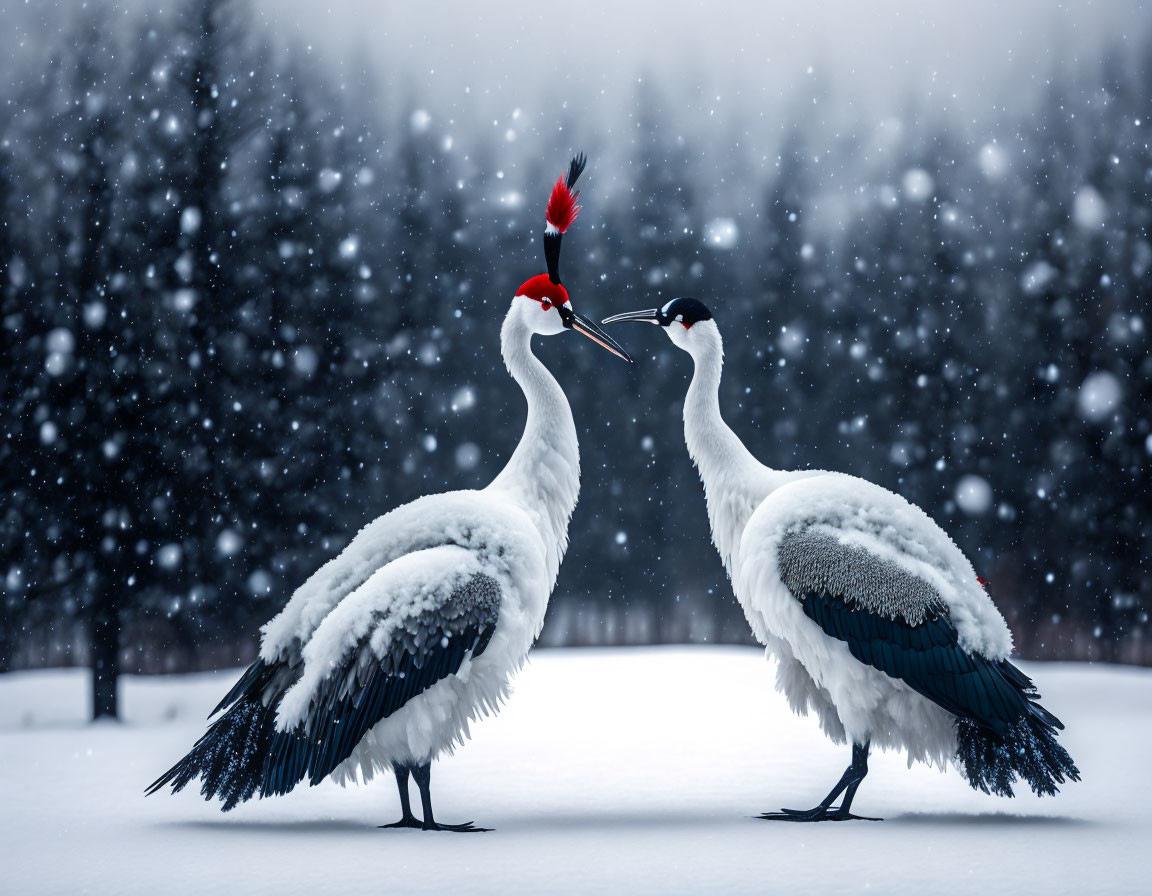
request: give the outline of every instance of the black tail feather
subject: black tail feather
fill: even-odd
[[[1055,732],[1064,728],[1063,723],[1038,703],[1039,696],[1032,681],[1010,662],[1002,661],[996,665],[1004,678],[1026,698],[1027,714],[1001,733],[995,733],[969,719],[956,718],[957,757],[964,768],[971,786],[984,792],[1009,797],[1013,796],[1012,784],[1019,778],[1025,780],[1037,795],[1055,795],[1066,780],[1080,781],[1080,773],[1068,752],[1056,741]]]
[[[260,693],[266,685],[274,668],[263,663],[261,658],[252,663],[241,677],[209,714],[209,719],[247,694]]]
[[[264,758],[275,734],[275,707],[264,707],[260,699],[251,697],[241,700],[211,726],[185,757],[149,786],[145,795],[151,795],[170,783],[175,794],[198,776],[202,779],[200,791],[207,801],[219,797],[223,802],[222,811],[227,811],[256,794],[260,787]]]

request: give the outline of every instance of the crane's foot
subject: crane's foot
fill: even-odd
[[[424,820],[421,826],[423,830],[443,831],[469,833],[474,832],[488,832],[492,829],[477,827],[471,822],[460,824],[446,824],[440,823],[435,820],[432,808],[430,794],[430,762],[412,768],[411,770],[420,790]]]
[[[413,815],[407,813],[398,821],[393,823],[378,826],[379,829],[399,829],[403,828],[420,829],[423,827],[422,822]]]
[[[411,769],[407,766],[400,765],[394,768],[395,777],[398,788],[402,811],[402,818],[395,823],[377,826],[381,829],[399,829],[403,828],[418,829],[422,828],[422,822],[412,814],[408,787],[409,777]]]
[[[469,833],[474,832],[491,832],[492,829],[477,827],[471,822],[460,824],[445,824],[434,821],[421,824],[423,830],[455,832]]]
[[[779,812],[762,814],[756,817],[762,820],[774,820],[796,822],[838,821],[856,820],[879,821],[884,819],[856,815],[841,808],[834,808],[826,809],[819,806],[809,810],[801,810],[783,809]]]
[[[779,812],[765,813],[757,817],[763,820],[773,820],[797,822],[837,821],[857,820],[880,821],[884,819],[853,815],[850,811],[850,807],[859,786],[868,772],[867,760],[869,751],[869,743],[853,743],[852,754],[852,761],[836,785],[820,805],[808,810],[783,809]],[[842,792],[843,798],[839,807],[833,807],[832,803],[840,797]]]

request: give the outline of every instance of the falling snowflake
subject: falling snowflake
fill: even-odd
[[[955,490],[955,498],[957,505],[961,510],[970,515],[981,515],[985,513],[991,508],[993,501],[993,493],[988,481],[979,475],[969,474],[962,477],[957,483]]]
[[[730,250],[735,248],[739,240],[739,229],[734,219],[727,217],[719,217],[708,222],[704,229],[704,238],[706,245],[712,248],[722,250]]]
[[[1122,400],[1122,390],[1120,382],[1112,373],[1105,371],[1097,371],[1087,376],[1081,385],[1077,398],[1077,407],[1082,417],[1092,422],[1099,422],[1108,419]]]

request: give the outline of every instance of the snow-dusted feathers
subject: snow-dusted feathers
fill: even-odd
[[[579,494],[579,462],[576,432],[567,400],[553,377],[531,352],[529,343],[541,314],[513,300],[502,331],[502,346],[507,367],[528,397],[528,415],[523,437],[505,468],[486,489],[426,496],[393,511],[366,527],[340,555],[302,586],[280,615],[265,626],[261,657],[270,662],[301,641],[305,673],[281,701],[276,729],[289,733],[308,721],[336,669],[365,648],[382,661],[402,645],[422,640],[438,630],[433,622],[465,584],[481,575],[496,583],[500,601],[493,614],[495,633],[480,656],[468,656],[450,678],[433,682],[421,696],[384,717],[354,752],[338,779],[346,779],[352,766],[368,774],[396,762],[428,761],[462,740],[476,715],[496,708],[506,693],[508,678],[521,664],[542,625],[547,602],[567,544],[567,526]]]
[[[580,490],[577,434],[563,390],[529,349],[532,335],[564,332],[557,313],[542,314],[537,304],[513,299],[500,336],[506,365],[527,398],[528,412],[523,438],[505,468],[486,489],[424,496],[366,525],[338,556],[323,566],[298,589],[281,613],[264,627],[260,656],[216,709],[224,712],[188,755],[152,785],[150,793],[170,783],[177,791],[199,776],[204,798],[220,797],[226,810],[252,796],[285,793],[305,778],[314,784],[328,775],[341,784],[398,766],[423,767],[467,738],[470,722],[498,708],[539,631],[567,543],[567,527]]]
[[[482,553],[449,544],[405,554],[377,571],[366,583],[338,605],[317,628],[303,648],[304,671],[299,681],[287,692],[279,706],[277,716],[279,730],[290,731],[307,720],[317,694],[327,682],[333,670],[344,666],[352,654],[390,664],[397,650],[422,649],[433,633],[441,629],[443,620],[459,614],[458,597],[472,579],[481,577],[496,584],[496,604],[491,613],[493,623],[498,616],[500,591],[516,579],[497,555],[512,545],[503,532],[487,551]]]
[[[323,566],[298,588],[282,612],[262,628],[261,658],[268,663],[276,662],[296,645],[307,642],[336,606],[355,593],[358,601],[364,599],[364,586],[397,559],[443,545],[454,545],[484,557],[500,535],[527,521],[522,511],[496,500],[487,499],[483,492],[459,491],[421,497],[386,514],[364,527],[341,553]]]
[[[915,626],[933,609],[946,613],[954,622],[962,648],[990,659],[1006,659],[1013,649],[1010,631],[964,555],[952,540],[919,508],[898,495],[864,480],[843,474],[821,472],[780,486],[750,517],[740,541],[741,566],[755,566],[754,574],[802,587],[801,593],[827,585],[826,591],[893,618],[899,616]],[[799,556],[801,547],[810,549],[802,561]]]
[[[338,780],[350,779],[355,768],[369,778],[377,769],[397,763],[417,763],[464,740],[470,720],[497,707],[506,690],[509,659],[516,669],[527,648],[517,642],[519,657],[506,655],[517,635],[531,629],[523,618],[503,627],[496,655],[486,656],[500,622],[504,590],[516,576],[460,547],[446,545],[407,555],[390,564],[328,617],[304,650],[305,675],[280,704],[277,734],[265,770],[265,793],[284,792],[305,776],[314,784],[348,761]],[[464,694],[452,687],[452,677],[467,683]],[[515,545],[493,545],[494,553]]]

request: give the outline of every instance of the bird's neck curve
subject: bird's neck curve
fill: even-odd
[[[750,516],[768,494],[783,481],[784,474],[770,469],[757,461],[723,419],[719,405],[719,391],[723,361],[723,346],[719,331],[713,325],[696,335],[696,343],[690,351],[694,362],[694,373],[685,400],[683,412],[686,444],[704,485],[713,540],[730,575],[732,571],[732,558]]]
[[[569,404],[558,382],[530,350],[532,332],[514,306],[506,318],[501,331],[501,348],[506,367],[523,392],[527,402],[527,420],[519,444],[505,467],[487,489],[502,492],[534,520],[547,546],[550,577],[555,580],[567,543],[568,523],[578,500],[579,486],[579,457],[577,435]]]

